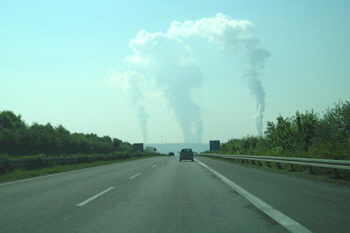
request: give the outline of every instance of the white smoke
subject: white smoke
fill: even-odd
[[[259,40],[254,37],[254,26],[249,20],[234,20],[224,14],[218,13],[214,17],[204,18],[196,21],[172,22],[169,29],[166,33],[159,32],[155,33],[150,33],[144,30],[139,31],[135,38],[130,41],[129,46],[133,51],[133,55],[126,57],[126,63],[139,72],[127,71],[123,74],[127,77],[127,85],[126,89],[129,93],[134,104],[143,99],[143,94],[139,84],[142,80],[153,81],[156,83],[169,103],[169,107],[173,109],[175,117],[181,127],[184,139],[184,142],[201,142],[202,132],[202,120],[199,106],[192,100],[191,91],[193,88],[200,87],[202,83],[202,76],[190,47],[184,43],[183,39],[194,37],[201,38],[216,46],[225,54],[232,54],[239,50],[244,50],[249,64],[243,76],[247,80],[249,92],[255,97],[255,113],[254,117],[257,134],[262,136],[263,114],[265,110],[265,92],[260,80],[258,78],[261,74],[261,70],[264,66],[265,60],[270,54],[265,50],[259,48]],[[144,138],[147,138],[147,121],[148,115],[143,104],[138,107],[138,117],[141,125]]]
[[[215,45],[224,53],[233,53],[240,48],[245,49],[247,57],[249,61],[249,67],[243,76],[248,80],[248,88],[251,94],[255,96],[255,116],[254,116],[257,135],[262,136],[263,115],[265,108],[265,92],[258,77],[260,75],[259,71],[264,67],[264,60],[271,54],[265,50],[258,48],[259,44],[259,40],[254,37],[254,27],[252,23],[246,20],[233,20],[224,14],[218,13],[215,17],[205,18],[195,21],[185,21],[184,23],[176,22],[172,23],[168,33],[173,36],[186,37],[190,37],[194,36],[202,38]]]
[[[138,33],[135,39],[131,40],[129,45],[135,53],[131,56],[127,57],[126,60],[129,64],[145,67],[147,75],[144,76],[150,80],[154,79],[159,88],[161,88],[163,95],[168,101],[169,105],[173,110],[176,118],[182,130],[184,142],[201,142],[202,130],[202,121],[199,106],[192,101],[190,92],[192,88],[201,87],[202,76],[195,64],[191,49],[178,38],[162,33],[149,33],[143,30]]]
[[[255,98],[255,113],[254,118],[258,137],[263,135],[263,114],[265,110],[265,92],[262,86],[261,82],[258,78],[259,75],[262,75],[258,72],[264,67],[265,58],[269,57],[270,53],[265,50],[257,48],[248,48],[247,49],[250,66],[249,70],[245,72],[244,76],[242,76],[248,80],[248,87],[249,91]]]
[[[140,85],[144,82],[145,82],[145,77],[137,72],[135,71],[126,71],[123,73],[115,75],[113,72],[114,78],[115,79],[120,82],[124,82],[124,90],[129,94],[131,101],[133,107],[137,107],[137,116],[142,133],[144,143],[147,143],[147,139],[148,131],[147,133],[148,115],[146,109],[144,105],[144,95],[141,89]]]
[[[218,46],[223,52],[227,53],[231,53],[241,46],[253,43],[257,40],[253,38],[254,28],[252,23],[246,20],[233,20],[229,17],[223,14],[218,13],[215,17],[205,18],[195,21],[185,21],[184,23],[176,22],[172,22],[168,33],[170,35],[184,37],[188,37],[197,36],[209,41],[209,42]]]
[[[148,142],[147,139],[148,138],[147,131],[147,125],[148,115],[144,106],[138,106],[137,110],[138,112],[137,116],[139,121],[140,126],[142,131],[143,139],[144,141],[142,142],[146,143]]]

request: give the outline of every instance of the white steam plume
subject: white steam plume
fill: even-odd
[[[261,81],[257,78],[260,74],[258,71],[264,67],[265,58],[269,57],[270,53],[265,50],[257,48],[247,48],[250,65],[250,70],[246,71],[243,77],[248,80],[248,88],[250,92],[255,98],[255,113],[254,117],[258,137],[263,135],[263,114],[265,110],[265,92],[262,86]]]
[[[138,110],[137,108],[138,113],[137,115],[140,125],[141,128],[144,141],[144,143],[147,143],[147,136],[148,138],[147,131],[147,125],[148,115],[144,106],[138,106]]]
[[[144,76],[140,74],[135,71],[125,71],[124,73],[119,75],[120,76],[119,78],[126,81],[125,89],[128,93],[131,99],[132,105],[134,106],[138,106],[137,109],[137,117],[139,122],[143,137],[143,142],[147,144],[147,137],[148,133],[147,131],[148,115],[144,106],[144,96],[140,88],[140,84],[145,80]]]
[[[262,136],[262,131],[263,115],[265,108],[265,92],[258,77],[260,75],[259,71],[264,67],[264,60],[271,54],[265,50],[258,48],[259,42],[253,35],[254,31],[254,27],[252,23],[246,20],[233,20],[224,14],[218,13],[215,17],[205,18],[195,21],[186,21],[183,23],[177,22],[173,22],[168,32],[169,35],[183,37],[190,37],[194,36],[202,38],[215,45],[218,46],[223,53],[232,53],[241,48],[245,49],[249,62],[250,66],[243,76],[248,80],[248,88],[251,94],[255,96],[255,116],[254,116],[257,135]]]
[[[254,32],[254,26],[249,20],[233,20],[224,14],[218,13],[214,17],[204,18],[196,21],[174,22],[171,25],[167,33],[152,33],[142,30],[130,41],[129,46],[133,51],[133,55],[126,58],[126,63],[140,72],[127,71],[123,74],[127,80],[127,85],[126,89],[130,94],[133,104],[135,105],[143,100],[143,93],[139,85],[142,80],[154,81],[161,90],[164,96],[168,101],[169,107],[173,109],[176,118],[181,128],[185,142],[201,142],[202,132],[202,122],[200,109],[196,103],[191,99],[191,90],[196,87],[200,87],[202,83],[202,76],[200,71],[196,64],[191,48],[179,38],[183,38],[199,37],[218,47],[224,54],[231,54],[242,48],[245,51],[249,64],[243,76],[248,84],[248,90],[255,98],[255,113],[254,117],[257,134],[262,136],[263,115],[265,108],[265,92],[260,80],[258,79],[264,66],[265,60],[270,54],[265,50],[259,48],[259,40],[253,36]],[[144,137],[147,138],[147,121],[148,115],[143,105],[138,106],[138,116]]]
[[[134,39],[128,45],[133,49],[134,54],[126,59],[129,64],[141,66],[147,69],[147,75],[144,76],[149,79],[154,79],[162,91],[164,96],[168,101],[169,105],[173,110],[176,118],[182,130],[184,142],[201,142],[202,132],[202,121],[199,107],[192,100],[190,92],[192,88],[201,87],[202,77],[201,73],[195,65],[195,60],[193,57],[191,49],[178,38],[161,33],[149,33],[145,31],[140,31]]]

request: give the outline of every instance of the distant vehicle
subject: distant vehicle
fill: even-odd
[[[182,148],[180,152],[179,151],[180,155],[179,161],[181,162],[183,160],[190,160],[194,161],[194,159],[193,152],[191,148]]]
[[[174,156],[174,153],[173,152],[169,152],[168,155],[169,156]]]

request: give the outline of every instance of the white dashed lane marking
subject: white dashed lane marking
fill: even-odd
[[[83,206],[88,203],[92,201],[102,195],[115,188],[113,187],[111,187],[106,190],[95,195],[80,203],[75,206]]]
[[[130,177],[129,179],[133,179],[138,176],[142,174],[140,173],[139,173],[135,175]]]

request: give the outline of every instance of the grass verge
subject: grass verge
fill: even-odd
[[[60,165],[55,165],[55,166],[38,169],[33,169],[31,170],[23,168],[14,169],[13,171],[9,171],[2,174],[0,174],[0,183],[8,182],[13,181],[30,178],[47,175],[58,173],[66,172],[76,170],[106,165],[123,162],[136,160],[149,158],[154,157],[160,157],[158,156],[145,156],[143,157],[134,157],[126,159],[106,161],[99,161],[88,163]]]

